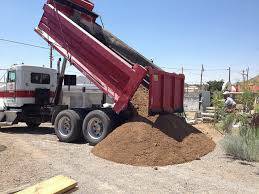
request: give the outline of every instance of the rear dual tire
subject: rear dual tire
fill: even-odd
[[[104,112],[100,110],[96,110],[89,113],[88,113],[83,122],[82,130],[85,140],[91,145],[95,145],[99,143],[107,136],[111,129],[112,123],[110,118],[107,113]]]
[[[75,141],[79,139],[81,135],[81,123],[80,116],[75,111],[71,110],[64,110],[58,114],[55,120],[54,129],[55,127],[55,132],[59,140],[62,142],[70,143]]]
[[[76,112],[72,110],[64,110],[57,115],[54,126],[55,126],[55,132],[59,140],[62,142],[70,143],[75,141],[79,139],[82,135],[83,134],[84,139],[91,145],[95,145],[99,143],[107,136],[111,129],[112,125],[111,119],[109,115],[105,112],[100,110],[94,110],[87,114],[83,122],[83,124],[81,124],[81,120],[79,114]]]

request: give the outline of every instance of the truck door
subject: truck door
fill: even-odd
[[[16,71],[14,70],[10,70],[12,71],[8,71],[7,80],[6,93],[7,103],[10,104],[15,103],[16,93]]]

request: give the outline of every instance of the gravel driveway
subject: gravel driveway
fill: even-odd
[[[51,126],[45,125],[36,130],[29,130],[21,124],[12,128],[4,128],[0,129],[0,161],[0,193],[7,193],[17,188],[34,184],[42,180],[47,179],[60,174],[68,176],[78,181],[79,185],[75,193],[170,193],[178,193],[189,192],[200,193],[204,192],[219,193],[259,193],[259,163],[249,163],[237,160],[225,156],[218,143],[216,149],[211,153],[199,160],[184,164],[172,166],[154,168],[150,167],[136,167],[118,164],[100,159],[91,154],[92,147],[84,143],[68,144],[58,142]],[[221,138],[219,134],[209,127],[204,131],[212,136],[217,143]],[[204,126],[199,127],[204,130]]]

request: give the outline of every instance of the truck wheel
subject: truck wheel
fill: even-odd
[[[64,110],[58,114],[55,120],[54,129],[55,127],[55,132],[58,138],[61,142],[71,143],[80,138],[81,132],[81,124],[80,117],[75,111],[71,110]]]
[[[29,128],[36,128],[40,126],[38,125],[42,124],[37,122],[31,121],[27,121],[26,124],[28,127]]]
[[[104,112],[100,110],[96,110],[89,113],[88,113],[83,122],[83,124],[82,129],[85,140],[91,145],[95,145],[102,141],[108,134],[111,128],[111,120],[109,116]]]

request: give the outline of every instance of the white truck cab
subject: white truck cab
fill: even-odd
[[[112,127],[116,125],[121,119],[112,109],[114,105],[114,101],[97,88],[92,88],[94,87],[76,85],[74,81],[65,81],[65,77],[69,80],[71,76],[73,80],[75,80],[75,76],[67,75],[62,76],[58,74],[57,70],[41,67],[25,65],[15,65],[7,70],[6,82],[1,84],[0,85],[0,126],[10,126],[21,122],[25,122],[29,128],[34,128],[45,122],[51,122],[54,126],[56,134],[60,141],[67,142],[72,142],[78,139],[83,135],[86,140],[92,144],[96,144],[106,137]],[[62,84],[64,80],[64,85]]]
[[[2,87],[0,87],[0,100],[5,107],[14,108],[20,108],[27,104],[35,104],[35,93],[36,89],[44,89],[48,90],[52,98],[56,88],[57,82],[57,70],[47,68],[34,66],[24,65],[13,65],[7,72],[7,79],[5,84],[2,84]]]

